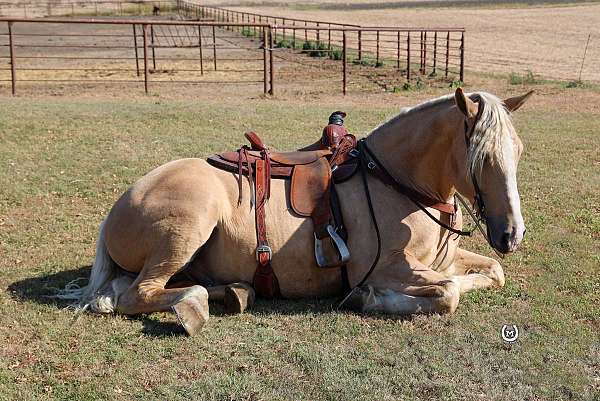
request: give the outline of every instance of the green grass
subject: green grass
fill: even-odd
[[[510,73],[508,78],[509,84],[514,85],[530,85],[542,83],[534,74],[531,70],[527,70],[525,74],[520,74],[513,72]]]
[[[309,105],[298,101],[252,100],[196,102],[155,98],[127,99],[68,99],[0,98],[0,328],[0,399],[39,400],[54,399],[287,400],[525,400],[598,399],[600,360],[600,280],[598,276],[600,227],[598,181],[599,114],[526,106],[514,119],[526,146],[520,169],[520,187],[528,233],[521,250],[503,261],[508,280],[506,287],[496,291],[477,291],[464,296],[455,316],[420,316],[409,319],[340,313],[332,309],[332,300],[260,301],[254,310],[236,317],[214,314],[202,334],[192,339],[182,335],[172,315],[163,313],[136,317],[82,315],[75,319],[71,311],[45,297],[74,278],[85,274],[93,258],[97,226],[119,195],[136,179],[154,167],[175,158],[196,157],[240,145],[244,129],[253,128],[276,148],[293,148],[314,141],[331,111],[343,105],[351,132],[363,133],[399,111],[384,101],[367,106],[350,102],[337,105],[314,99]],[[522,335],[516,344],[507,347],[500,338],[500,326],[518,324]],[[466,242],[467,248],[491,254],[479,237]]]

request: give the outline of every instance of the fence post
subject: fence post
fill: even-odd
[[[305,27],[304,31],[305,35],[305,42],[308,42],[308,38],[306,26],[307,26],[307,21],[304,22]]]
[[[213,48],[213,58],[214,70],[217,71],[217,61],[216,44],[216,40],[215,25],[212,25],[212,30]]]
[[[362,61],[362,32],[360,29],[358,32],[358,59]]]
[[[376,61],[377,65],[379,63],[380,53],[380,32],[381,31],[377,30],[376,35]]]
[[[203,75],[204,74],[203,61],[202,40],[202,34],[201,27],[202,26],[198,25],[199,47],[200,67],[201,75]]]
[[[461,38],[460,57],[460,81],[464,83],[464,49],[465,43],[464,32],[461,33]]]
[[[16,93],[16,76],[15,55],[12,31],[13,22],[8,22],[9,47],[10,49],[11,71],[11,75],[12,95],[14,96]]]
[[[153,67],[153,71],[157,70],[156,69],[156,65],[155,48],[155,38],[153,25],[150,26],[151,34],[151,41],[152,55]]]
[[[423,73],[423,37],[424,33],[422,30],[420,33],[420,66],[419,70],[422,75]]]
[[[319,44],[320,40],[320,29],[317,28],[320,28],[320,25],[317,21],[316,26],[317,26],[316,35],[316,40]]]
[[[274,94],[274,67],[273,52],[274,42],[273,33],[270,27],[269,29],[269,61],[270,85],[269,94],[272,95]]]
[[[426,66],[427,48],[427,31],[425,31],[424,34],[423,53],[423,69],[422,73],[425,74],[426,74],[426,70],[427,64]]]
[[[449,51],[450,35],[450,31],[448,31],[446,41],[446,48],[445,67],[445,78],[448,78],[449,70]]]
[[[263,45],[263,93],[266,95],[268,92],[268,86],[267,81],[268,83],[267,70],[267,45],[266,30],[263,30],[263,37],[262,39]]]
[[[410,81],[411,67],[411,50],[410,46],[411,44],[410,35],[410,31],[407,31],[407,81]]]
[[[437,37],[437,31],[435,31],[434,36],[433,63],[433,72],[434,76],[436,74],[437,64],[437,42],[438,44]]]
[[[400,55],[401,49],[400,45],[401,35],[399,30],[397,33],[397,70],[400,70]]]
[[[136,66],[136,73],[139,78],[140,75],[139,61],[138,52],[137,37],[136,28],[136,24],[132,24],[133,30],[133,35],[135,52]]]
[[[148,91],[149,70],[148,67],[148,42],[147,38],[148,34],[148,25],[144,24],[143,25],[143,44],[144,52],[143,50],[144,60],[144,84],[145,92],[147,95]]]
[[[345,29],[343,32],[343,95],[346,95],[347,89],[347,37]]]

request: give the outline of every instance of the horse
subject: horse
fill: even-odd
[[[485,222],[490,245],[502,255],[515,251],[523,239],[525,231],[517,185],[517,166],[523,147],[512,123],[511,114],[523,105],[532,92],[504,100],[486,92],[466,94],[459,88],[456,92],[401,111],[398,115],[377,127],[362,140],[363,146],[396,182],[424,196],[452,206],[457,213],[449,215],[420,204],[371,174],[356,174],[336,187],[352,256],[345,267],[351,291],[341,305],[358,312],[407,315],[419,313],[454,313],[462,294],[470,290],[504,286],[504,271],[497,260],[459,248],[463,216],[455,195],[460,194],[476,207]],[[203,159],[189,158],[169,162],[152,170],[132,185],[116,202],[100,226],[95,257],[88,283],[84,288],[69,284],[60,297],[74,301],[78,308],[98,313],[119,313],[129,315],[173,310],[189,335],[197,333],[209,319],[209,300],[238,300],[240,312],[253,302],[251,285],[256,265],[255,225],[250,180],[243,180],[243,190],[240,195],[237,175],[211,166]],[[270,199],[265,206],[269,240],[272,251],[272,265],[283,299],[344,296],[339,268],[319,268],[311,254],[314,240],[312,221],[293,212],[289,204],[289,184],[284,180],[272,180]],[[172,278],[183,273],[188,281],[181,285],[167,285]]]

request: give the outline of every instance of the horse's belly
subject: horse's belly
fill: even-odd
[[[292,212],[286,197],[285,180],[272,180],[271,197],[265,208],[266,217],[267,239],[273,251],[272,267],[278,280],[282,296],[286,298],[317,297],[332,296],[338,294],[341,289],[340,269],[320,269],[316,264],[314,256],[314,246],[313,225],[310,219],[297,216]],[[255,255],[255,250],[257,245],[255,227],[255,214],[249,203],[249,187],[244,184],[244,198],[239,206],[234,209],[231,216],[226,216],[218,223],[213,235],[193,263],[191,271],[209,278],[217,284],[222,284],[240,281],[252,282],[257,263]]]

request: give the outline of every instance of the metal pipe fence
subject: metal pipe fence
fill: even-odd
[[[301,49],[310,54],[333,53],[339,60],[343,48],[350,62],[380,68],[387,64],[395,64],[398,70],[404,69],[404,74],[408,80],[416,76],[413,69],[421,75],[437,76],[441,73],[447,78],[451,75],[457,75],[459,80],[464,81],[465,29],[444,27],[438,28],[412,27],[364,27],[359,25],[267,15],[203,5],[184,0],[176,0],[178,11],[188,17],[202,18],[213,18],[218,21],[231,22],[258,22],[270,24],[272,28],[275,46],[281,48]],[[258,37],[263,34],[255,30],[237,30],[245,36]],[[418,66],[414,64],[418,59]]]
[[[0,17],[30,18],[35,17],[70,16],[92,15],[96,16],[103,15],[119,16],[132,15],[149,15],[176,10],[176,2],[173,0],[98,0],[76,1],[58,1],[38,2],[0,2]]]
[[[221,22],[199,21],[180,21],[137,19],[44,19],[0,18],[0,82],[10,82],[12,95],[16,94],[18,83],[94,83],[143,84],[146,93],[156,84],[236,84],[263,85],[265,93],[272,92],[273,70],[268,69],[272,55],[272,48],[262,42],[241,39],[224,28],[239,27],[264,30],[270,36],[270,26],[263,24],[225,24]]]
[[[360,86],[375,75],[384,77],[374,84],[381,86],[395,85],[402,80],[410,81],[416,76],[464,77],[464,30],[445,28],[419,31],[415,28],[343,27],[302,25],[302,35],[295,31],[298,25],[272,25],[264,23],[225,21],[209,21],[216,16],[199,13],[194,20],[120,19],[95,19],[91,18],[51,19],[0,18],[0,83],[9,81],[14,95],[20,82],[40,82],[139,83],[146,90],[158,84],[262,84],[264,94],[273,94],[275,78],[287,84],[324,81],[346,94],[350,86]],[[2,23],[6,24],[6,31],[1,30]],[[356,46],[360,37],[362,47]]]

